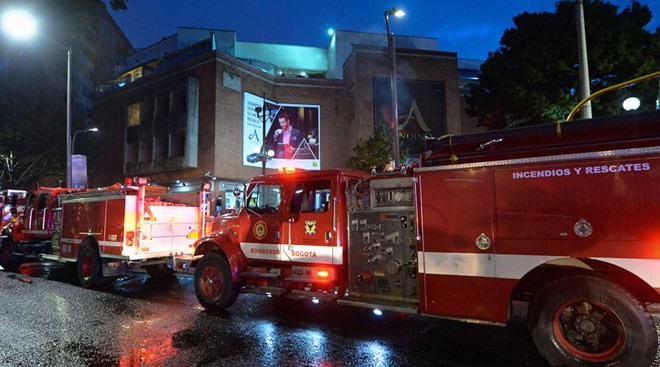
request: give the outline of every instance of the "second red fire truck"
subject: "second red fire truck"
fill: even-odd
[[[188,259],[195,267],[195,289],[198,300],[206,309],[217,310],[231,306],[241,291],[315,301],[332,301],[355,306],[503,325],[509,320],[513,301],[529,302],[528,324],[537,349],[554,366],[649,366],[656,354],[658,338],[653,318],[660,310],[660,113],[652,113],[565,123],[558,129],[550,125],[431,140],[421,166],[409,174],[370,175],[346,170],[309,171],[256,177],[248,186],[245,206],[239,213],[216,218],[209,236],[197,240],[193,256]]]
[[[26,261],[48,260],[76,265],[81,286],[88,287],[95,286],[103,277],[112,278],[121,275],[132,268],[144,268],[152,277],[170,273],[178,255],[191,255],[194,241],[204,232],[205,217],[208,209],[208,189],[195,193],[169,193],[166,187],[147,185],[144,179],[131,180],[125,184],[101,189],[81,190],[62,188],[45,188],[27,193],[17,204],[23,208],[16,219],[4,228],[0,245],[0,264],[3,268],[13,270]]]

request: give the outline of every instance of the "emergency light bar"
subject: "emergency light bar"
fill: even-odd
[[[281,173],[295,173],[296,169],[295,167],[281,167],[277,170]]]

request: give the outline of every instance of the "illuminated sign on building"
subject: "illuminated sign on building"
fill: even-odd
[[[446,102],[444,81],[399,80],[397,82],[397,91],[399,135],[401,147],[407,150],[409,155],[416,156],[423,150],[425,137],[441,136],[446,134]],[[373,83],[374,89],[374,119],[377,125],[393,127],[391,115],[391,90],[389,78],[374,78]]]
[[[245,92],[243,108],[243,166],[262,167],[261,153],[264,142],[266,152],[269,157],[266,163],[266,168],[293,167],[310,170],[320,170],[320,105],[308,105],[277,103],[249,93]],[[263,125],[265,119],[265,140],[263,134]],[[258,115],[257,108],[261,109]]]

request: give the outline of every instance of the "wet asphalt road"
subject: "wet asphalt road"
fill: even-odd
[[[508,326],[503,328],[463,323],[403,314],[386,314],[378,318],[367,310],[334,304],[318,305],[300,301],[272,300],[262,296],[241,294],[235,305],[222,314],[210,314],[200,307],[194,295],[192,279],[186,275],[154,280],[143,274],[130,275],[93,291],[76,286],[74,272],[40,266],[21,267],[21,273],[0,272],[0,366],[336,366],[449,366],[453,367],[474,366],[504,367],[531,366],[543,367],[547,365],[534,348],[521,315]]]

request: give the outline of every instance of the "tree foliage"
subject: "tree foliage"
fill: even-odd
[[[481,68],[479,85],[472,87],[468,102],[467,113],[478,118],[478,125],[493,129],[552,122],[564,119],[580,99],[577,94],[579,70],[577,51],[575,1],[558,1],[554,13],[523,13],[514,18],[514,27],[506,30],[500,41],[500,48],[495,52],[491,53]],[[660,28],[653,33],[643,29],[653,17],[648,7],[634,0],[629,7],[619,12],[617,6],[598,0],[583,0],[591,93],[616,84],[660,70]],[[642,102],[642,110],[654,109],[658,83],[646,82],[615,94],[609,94],[592,101],[593,116],[620,114],[622,100],[627,94],[636,93]]]
[[[373,135],[366,140],[359,139],[353,150],[354,155],[348,159],[347,166],[348,168],[370,173],[375,166],[377,172],[382,172],[387,164],[389,164],[392,158],[393,146],[392,131],[387,132],[383,127],[378,127]]]

